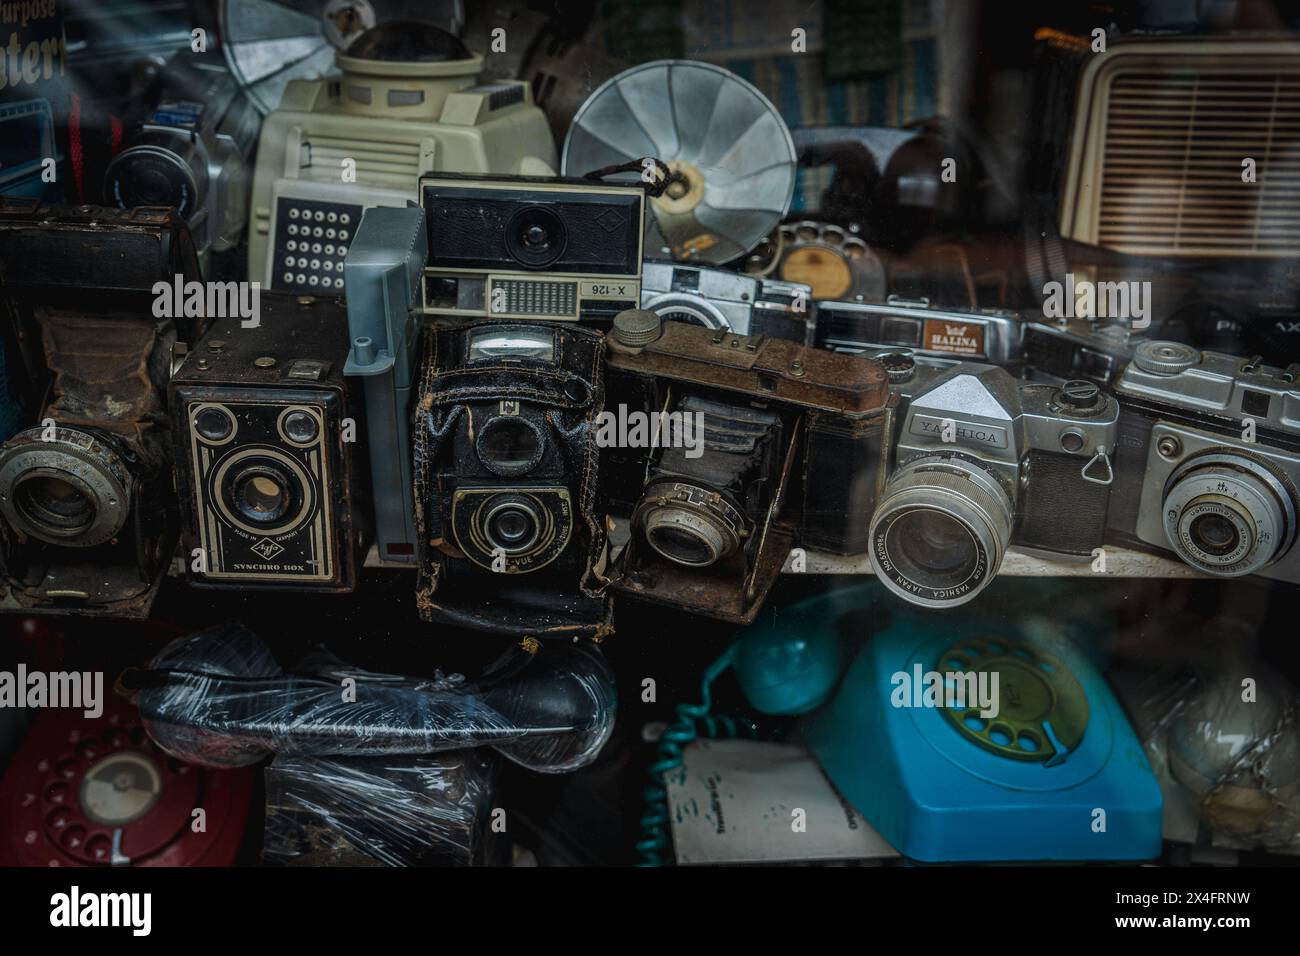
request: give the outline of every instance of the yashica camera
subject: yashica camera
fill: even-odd
[[[355,459],[365,460],[343,367],[347,352],[347,312],[337,300],[266,292],[261,298],[259,327],[246,330],[237,320],[218,320],[176,373],[170,386],[179,488],[186,520],[185,546],[191,582],[201,586],[342,592],[353,589],[366,525],[364,498],[354,470]]]
[[[38,410],[34,424],[12,435],[0,451],[0,556],[6,584],[0,610],[147,617],[158,584],[172,556],[178,531],[165,392],[175,350],[198,340],[204,320],[198,317],[165,318],[171,310],[158,309],[154,287],[199,277],[197,257],[185,223],[170,210],[47,206],[12,200],[0,204],[0,297],[19,349],[23,340],[42,344],[32,380]]]
[[[417,603],[422,618],[493,632],[548,636],[603,635],[610,629],[611,605],[605,591],[606,530],[596,508],[599,459],[594,426],[604,398],[604,338],[594,330],[570,324],[502,322],[442,322],[426,330],[414,414],[414,473],[420,564]]]
[[[823,301],[817,303],[815,341],[820,347],[851,353],[870,353],[888,349],[905,348],[923,356],[960,361],[976,361],[1014,368],[1020,364],[1024,324],[1018,313],[1006,310],[953,311],[931,306],[926,300],[906,300],[891,295],[884,304],[852,301]]]
[[[389,19],[367,29],[334,57],[341,75],[290,81],[261,127],[252,192],[248,272],[266,288],[312,294],[342,291],[344,258],[364,211],[374,207],[402,207],[419,197],[419,177],[439,170],[500,175],[552,175],[559,165],[546,116],[533,102],[529,84],[511,80],[477,82],[484,63],[453,34],[425,22]]]
[[[421,178],[421,193],[428,234],[429,259],[424,279],[424,311],[429,314],[481,319],[535,319],[608,322],[620,311],[636,307],[640,300],[645,194],[640,186],[616,185],[577,179],[454,176],[443,174]]]
[[[802,284],[749,277],[723,269],[647,261],[643,266],[641,307],[656,312],[664,320],[690,323],[743,335],[763,335],[811,345],[813,305],[811,287]]]
[[[242,241],[247,220],[251,173],[247,165],[254,148],[261,119],[219,56],[197,56],[187,51],[172,58],[161,72],[160,99],[134,130],[105,171],[104,192],[108,201],[126,209],[138,206],[172,206],[189,224],[204,272],[211,275],[210,255],[233,249]]]
[[[885,587],[912,603],[935,608],[954,607],[972,600],[995,575],[1009,546],[1086,558],[1103,543],[1117,432],[1118,404],[1094,383],[1080,381],[1057,385],[1019,384],[1004,368],[974,363],[962,363],[929,378],[925,387],[912,395],[902,416],[893,469],[871,521],[869,559]]]
[[[664,320],[649,310],[629,310],[616,318],[608,344],[607,422],[599,438],[604,449],[604,487],[608,510],[623,519],[631,534],[617,562],[615,587],[626,593],[737,623],[751,622],[794,546],[849,554],[866,550],[870,518],[883,477],[894,404],[883,365],[873,359],[833,353],[766,336],[747,336]]]
[[[1300,502],[1300,386],[1295,369],[1286,371],[1248,359],[1205,351],[1176,342],[1156,341],[1141,344],[1114,389],[1121,406],[1116,486],[1111,505],[1110,530],[1116,541],[1148,551],[1171,551],[1187,564],[1214,576],[1229,577],[1251,574],[1278,581],[1300,584],[1300,549],[1294,548]]]

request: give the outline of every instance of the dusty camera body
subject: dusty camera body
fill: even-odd
[[[0,610],[133,617],[147,617],[158,583],[172,556],[179,527],[172,478],[166,386],[176,351],[200,338],[203,318],[157,318],[154,283],[199,278],[197,256],[184,222],[169,209],[46,206],[10,200],[0,205],[0,297],[13,329],[40,348],[36,424],[12,435],[0,451],[0,554],[7,585]]]
[[[803,284],[755,278],[722,269],[648,261],[643,266],[641,307],[656,312],[664,320],[690,323],[747,336],[764,335],[810,345],[813,309],[811,287]]]
[[[103,192],[108,200],[122,208],[141,206],[173,206],[189,225],[205,273],[209,272],[209,256],[236,247],[243,238],[247,217],[251,174],[248,164],[255,146],[261,117],[218,56],[198,56],[187,51],[172,58],[162,70],[160,98],[106,168]]]
[[[1254,574],[1273,580],[1300,584],[1300,550],[1294,547],[1300,509],[1300,385],[1294,368],[1285,371],[1248,359],[1196,349],[1178,342],[1144,342],[1114,389],[1121,404],[1117,480],[1110,518],[1111,535],[1122,543],[1157,552],[1171,551],[1187,564],[1209,574],[1227,577]]]
[[[635,308],[640,300],[645,194],[640,186],[613,185],[579,179],[453,176],[442,174],[421,179],[421,201],[427,221],[429,258],[424,278],[424,310],[427,314],[479,319],[602,321],[607,324],[620,310]]]
[[[866,550],[868,524],[883,476],[894,405],[882,364],[866,357],[840,355],[765,336],[746,337],[681,322],[664,322],[647,309],[620,314],[610,334],[606,413],[630,424],[618,441],[605,443],[603,483],[608,510],[626,523],[630,536],[618,560],[616,587],[626,593],[737,623],[751,622],[794,546],[851,554]]]
[[[922,356],[960,361],[975,361],[1015,368],[1021,363],[1025,322],[1015,311],[995,309],[973,311],[944,309],[932,306],[924,299],[910,300],[891,295],[885,303],[849,301],[822,301],[817,303],[815,341],[820,347],[850,353],[871,353],[883,350],[904,348]]]
[[[596,510],[599,464],[593,425],[604,398],[604,338],[596,331],[571,324],[506,322],[435,322],[425,332],[413,426],[416,517],[421,563],[416,603],[422,618],[498,633],[526,633],[538,636],[602,635],[610,629],[611,607],[605,591],[606,529]]]
[[[418,181],[423,174],[444,170],[468,173],[545,176],[559,167],[546,116],[534,104],[528,83],[507,80],[479,83],[484,61],[452,34],[427,23],[387,19],[365,31],[334,57],[341,74],[314,80],[292,80],[262,126],[252,187],[248,275],[270,289],[310,293],[341,291],[343,261],[362,213],[375,206],[402,207],[419,198]]]
[[[1029,323],[1025,329],[1023,346],[1026,377],[1039,381],[1060,383],[1083,378],[1111,387],[1132,357],[1135,348],[1144,340],[1142,334],[1135,334],[1126,323],[1101,321],[1080,317],[1055,320],[1045,319]]]
[[[339,300],[265,292],[261,298],[259,327],[242,329],[239,320],[218,320],[173,377],[170,387],[179,489],[185,516],[185,546],[190,582],[207,587],[342,592],[353,589],[366,525],[365,496],[355,465],[367,459],[343,367],[347,352],[347,315]]]
[[[1091,382],[1071,382],[1061,386],[1018,383],[1005,369],[976,363],[962,363],[933,375],[910,397],[897,440],[893,470],[872,519],[870,561],[885,586],[908,601],[928,607],[954,607],[973,599],[996,573],[1009,546],[1086,558],[1103,542],[1119,413],[1116,401]]]

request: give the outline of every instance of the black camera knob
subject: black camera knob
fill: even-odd
[[[612,335],[616,342],[627,347],[639,347],[657,340],[662,333],[662,321],[659,315],[653,311],[645,309],[629,309],[618,313],[613,320]]]
[[[1082,380],[1072,380],[1066,382],[1059,390],[1059,398],[1063,404],[1076,409],[1087,409],[1094,408],[1101,399],[1101,392],[1099,387],[1093,382]]]

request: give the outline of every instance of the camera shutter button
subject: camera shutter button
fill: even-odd
[[[1087,409],[1095,407],[1100,400],[1101,394],[1099,387],[1094,383],[1083,380],[1072,380],[1066,382],[1059,390],[1059,398],[1062,403],[1076,409]]]

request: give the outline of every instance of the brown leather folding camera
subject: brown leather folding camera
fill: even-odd
[[[615,587],[622,592],[739,624],[752,621],[795,545],[849,555],[867,550],[869,520],[885,476],[886,449],[897,399],[890,393],[886,369],[874,359],[813,349],[786,340],[739,336],[684,323],[662,321],[652,311],[632,310],[619,314],[607,341],[607,399],[597,443],[604,448],[603,479],[609,513],[626,521],[630,536],[615,566]]]

